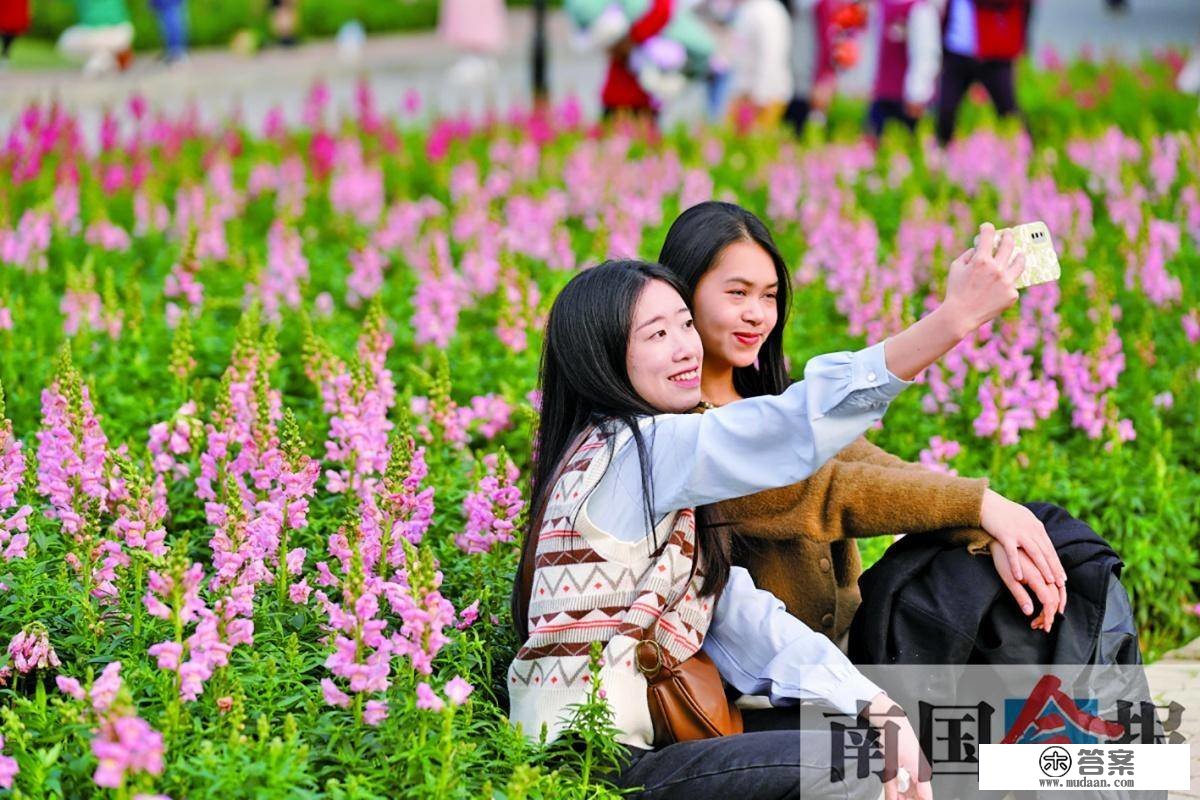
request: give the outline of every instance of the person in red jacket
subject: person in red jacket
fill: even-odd
[[[654,99],[641,87],[628,62],[629,55],[632,49],[663,30],[671,19],[672,0],[653,0],[650,7],[643,16],[634,22],[626,36],[610,49],[610,60],[608,73],[601,94],[603,113],[606,118],[622,114],[653,117],[657,111]]]
[[[7,63],[11,46],[15,39],[26,32],[30,25],[30,9],[28,0],[0,0],[0,65]]]
[[[980,82],[989,94],[998,116],[1018,114],[1014,76],[1014,61],[1025,49],[1032,0],[948,0],[944,18],[943,53],[937,120],[937,138],[942,145],[947,144],[953,136],[958,110],[964,96],[973,83]]]

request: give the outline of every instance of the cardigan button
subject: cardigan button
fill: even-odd
[[[832,628],[834,623],[834,615],[831,613],[826,613],[821,619],[822,627],[828,628]]]
[[[819,567],[822,572],[828,572],[831,567],[831,563],[829,559],[823,556],[819,561]]]

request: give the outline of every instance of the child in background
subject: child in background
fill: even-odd
[[[11,46],[15,39],[27,31],[30,24],[30,10],[28,0],[0,0],[0,68],[4,67],[8,62]]]
[[[782,119],[794,87],[790,61],[791,45],[791,21],[786,8],[779,0],[741,0],[735,13],[730,38],[730,51],[732,112],[738,124],[773,125]]]
[[[117,69],[124,70],[132,63],[132,44],[134,36],[134,29],[124,0],[76,0],[78,23],[64,30],[58,40],[58,48],[66,58],[83,64],[84,74],[91,77],[107,74]]]
[[[164,44],[163,60],[170,64],[185,62],[187,58],[187,21],[186,0],[149,0],[158,20]]]
[[[933,96],[941,63],[940,19],[945,0],[880,0],[874,22],[877,26],[877,59],[871,104],[868,112],[867,127],[871,136],[877,140],[889,120],[898,120],[912,130]]]

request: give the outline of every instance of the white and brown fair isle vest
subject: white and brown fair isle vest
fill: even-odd
[[[632,435],[628,428],[611,437],[598,429],[591,432],[575,452],[551,492],[538,541],[529,610],[529,638],[517,654],[508,671],[512,723],[521,725],[526,736],[537,739],[544,724],[551,741],[570,723],[571,705],[584,702],[589,688],[589,651],[592,641],[604,642],[600,682],[620,733],[618,741],[641,748],[652,749],[653,727],[647,704],[647,683],[633,662],[634,637],[649,626],[681,590],[686,594],[656,627],[656,639],[680,661],[699,650],[712,617],[712,597],[697,597],[703,574],[699,571],[685,588],[695,554],[695,522],[692,508],[669,514],[654,530],[660,547],[652,553],[645,538],[627,543],[594,526],[583,503],[600,481],[614,452]],[[607,502],[606,498],[595,496],[592,504]]]

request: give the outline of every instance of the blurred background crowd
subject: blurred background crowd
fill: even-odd
[[[984,92],[999,116],[1020,116],[1014,68],[1018,57],[1073,35],[1085,37],[1128,20],[1131,43],[1146,20],[1158,16],[1159,30],[1181,35],[1167,16],[1200,26],[1200,3],[1190,0],[515,0],[508,9],[505,0],[394,0],[388,4],[355,0],[202,0],[130,0],[0,0],[0,63],[66,70],[69,63],[94,79],[157,68],[187,71],[190,45],[243,56],[325,39],[332,46],[321,58],[358,65],[368,41],[383,31],[425,29],[425,36],[397,37],[391,45],[399,59],[411,50],[410,72],[429,67],[424,94],[478,98],[495,108],[545,97],[563,73],[591,76],[591,110],[600,115],[673,121],[672,109],[690,108],[690,116],[731,122],[741,128],[787,126],[798,132],[810,123],[821,124],[838,93],[848,90],[869,100],[863,126],[875,138],[889,123],[913,128],[921,117],[931,114],[938,139],[945,144],[953,136],[958,108],[970,91]],[[1200,90],[1200,59],[1193,59],[1178,75],[1181,90]],[[1183,41],[1193,42],[1199,30],[1186,30]],[[1140,44],[1164,44],[1152,35]],[[1065,18],[1076,31],[1061,30]]]

